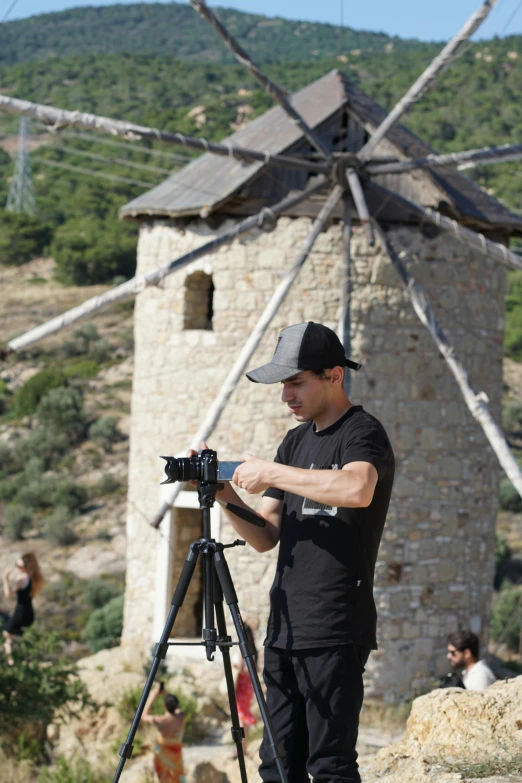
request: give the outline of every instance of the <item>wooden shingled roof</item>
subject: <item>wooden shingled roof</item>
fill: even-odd
[[[259,162],[246,164],[231,157],[225,158],[206,153],[160,184],[120,208],[120,218],[172,217],[177,218],[227,212],[227,205],[237,204],[238,192],[249,193],[245,186],[260,178],[266,168],[274,174],[275,168]],[[447,210],[464,223],[477,225],[484,229],[498,228],[513,234],[522,234],[522,219],[514,214],[469,179],[455,170],[439,168],[438,172],[424,170],[390,177],[374,177],[374,181],[401,192],[400,184],[413,177],[429,182],[432,188],[426,188],[422,205],[438,207],[445,201]],[[343,110],[370,132],[385,118],[386,111],[351,83],[336,69],[293,95],[291,101],[310,126],[320,132]],[[310,150],[298,127],[289,120],[282,108],[274,107],[223,141],[276,154],[295,154]],[[397,124],[388,133],[386,140],[377,149],[378,154],[393,154],[402,159],[421,158],[433,153],[432,149],[402,125]],[[256,212],[260,204],[245,204],[242,213]],[[435,204],[433,193],[438,193]]]

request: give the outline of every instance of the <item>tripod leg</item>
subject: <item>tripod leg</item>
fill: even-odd
[[[161,662],[165,657],[168,650],[169,640],[178,612],[182,605],[195,569],[199,553],[199,543],[194,543],[189,547],[189,552],[172,599],[171,606],[167,620],[159,642],[154,648],[152,664],[134,717],[126,740],[119,751],[120,761],[113,779],[113,783],[118,783],[126,760],[131,757],[133,748],[132,744],[148,697]]]
[[[241,653],[247,667],[252,683],[263,721],[270,743],[269,747],[279,773],[282,783],[288,783],[282,760],[284,752],[277,742],[273,725],[259,679],[253,656],[253,652],[247,638],[243,622],[239,610],[237,597],[228,566],[222,550],[218,549],[215,554],[214,559],[215,566],[219,581],[231,613],[240,644]]]
[[[230,647],[225,644],[220,645],[220,642],[230,642],[232,638],[227,635],[226,624],[223,605],[223,593],[217,577],[214,584],[214,597],[218,636],[217,644],[220,648],[222,655],[232,724],[231,731],[237,750],[237,755],[242,783],[247,783],[247,777],[242,740],[244,736],[244,730],[240,725],[236,700],[234,680],[230,657]]]

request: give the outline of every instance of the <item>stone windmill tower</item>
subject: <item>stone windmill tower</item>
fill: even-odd
[[[380,247],[372,246],[355,213],[350,242],[351,277],[350,288],[351,354],[363,363],[363,371],[352,378],[351,397],[381,419],[390,433],[398,460],[398,475],[377,569],[376,595],[380,617],[380,651],[370,660],[369,675],[374,693],[401,693],[435,675],[444,654],[446,632],[468,622],[483,636],[487,631],[498,489],[498,466],[450,374],[415,315],[393,266]],[[127,589],[128,593],[124,638],[129,643],[152,626],[155,606],[157,625],[162,627],[172,588],[172,573],[178,575],[189,541],[199,538],[200,512],[190,507],[194,493],[182,492],[161,525],[170,547],[143,523],[139,511],[156,506],[161,469],[157,455],[182,449],[191,439],[267,301],[326,201],[321,191],[287,209],[272,230],[260,228],[170,275],[159,288],[149,289],[139,297],[135,312],[136,355],[131,440]],[[495,415],[500,412],[504,271],[428,224],[420,230],[407,209],[376,190],[367,192],[368,210],[384,225],[390,242],[428,294],[456,350],[488,396]],[[143,275],[285,197],[292,190],[305,191],[309,174],[261,164],[246,165],[207,154],[121,209],[121,216],[141,220],[137,272]],[[342,314],[346,251],[343,247],[343,202],[339,201],[255,357],[255,365],[270,359],[279,329],[296,322],[315,319],[337,329]],[[329,150],[357,154],[386,114],[337,71],[333,71],[294,95],[293,105]],[[407,175],[383,174],[372,181],[427,207],[443,208],[458,219],[507,243],[509,236],[522,230],[522,221],[457,172],[415,172]],[[210,441],[224,459],[238,459],[246,450],[270,460],[287,429],[295,425],[279,401],[279,389],[259,387],[245,379],[238,384]],[[230,558],[242,605],[262,633],[276,558],[246,549]],[[251,146],[280,154],[303,155],[310,146],[301,129],[287,122],[282,108],[274,108],[226,140],[232,145]],[[432,151],[403,127],[396,125],[375,151],[378,157],[407,160],[428,156]],[[192,584],[192,597],[182,609],[181,633],[197,636],[200,628],[198,583]],[[225,541],[234,536],[233,530],[220,530]]]
[[[8,343],[15,351],[105,305],[136,294],[136,359],[133,392],[129,494],[127,588],[123,644],[149,646],[163,625],[174,574],[201,522],[193,491],[159,497],[160,454],[184,450],[207,436],[222,458],[235,460],[246,450],[269,459],[291,422],[278,399],[278,392],[241,381],[244,366],[269,360],[279,329],[291,323],[315,319],[341,331],[346,348],[364,367],[352,380],[350,397],[380,418],[390,434],[399,463],[394,494],[377,566],[375,591],[380,619],[380,650],[369,659],[368,690],[392,699],[422,687],[440,670],[447,632],[463,623],[486,639],[493,566],[493,547],[498,488],[498,461],[522,494],[522,476],[495,423],[500,409],[504,284],[504,266],[522,267],[522,260],[507,248],[510,236],[522,234],[522,221],[458,172],[457,165],[521,157],[521,147],[504,147],[437,156],[397,121],[432,83],[489,13],[496,0],[486,0],[388,115],[335,70],[290,98],[261,72],[201,0],[190,0],[280,105],[219,144],[96,116],[64,111],[0,95],[0,107],[29,114],[51,124],[87,128],[135,139],[149,138],[206,150],[206,154],[157,187],[123,207],[121,217],[141,221],[137,278]],[[230,560],[243,611],[262,636],[275,560],[243,549]],[[201,598],[196,580],[175,632],[197,636]],[[160,534],[146,523],[161,500]],[[224,541],[229,534],[216,509],[213,529]]]

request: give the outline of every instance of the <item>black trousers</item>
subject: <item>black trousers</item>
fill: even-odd
[[[309,775],[318,783],[337,781],[360,783],[356,750],[359,716],[363,700],[363,671],[371,649],[351,644],[338,646],[293,651],[269,647],[265,648],[264,680],[267,688],[267,705],[272,718],[277,739],[287,755],[283,760],[289,783],[308,783]],[[260,751],[261,764],[258,772],[265,783],[280,783],[280,778],[268,748],[269,742],[265,732]]]

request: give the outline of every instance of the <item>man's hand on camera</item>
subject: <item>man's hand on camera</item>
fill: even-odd
[[[243,458],[243,462],[236,470],[232,480],[238,487],[246,491],[250,494],[257,494],[266,490],[271,486],[268,476],[268,471],[272,468],[272,463],[265,460],[259,459],[247,453]]]

